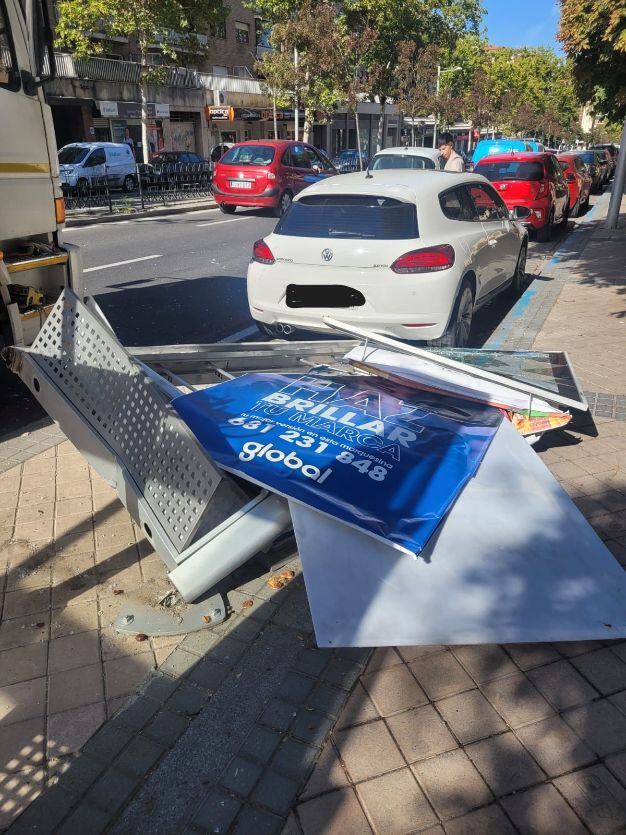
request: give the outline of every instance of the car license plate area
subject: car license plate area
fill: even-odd
[[[341,285],[303,285],[289,284],[286,291],[286,305],[290,308],[345,308],[361,306],[365,305],[365,298],[360,292],[352,288]]]
[[[252,189],[253,182],[246,180],[230,180],[229,183],[232,189],[241,189],[248,190]]]

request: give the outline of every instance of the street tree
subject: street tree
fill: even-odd
[[[220,0],[58,0],[59,21],[56,27],[56,44],[70,50],[78,57],[96,56],[103,53],[108,38],[124,37],[136,44],[140,58],[140,70],[139,89],[141,108],[143,161],[148,162],[148,85],[164,83],[168,67],[150,67],[147,59],[149,47],[157,43],[170,66],[184,66],[192,54],[197,61],[207,49],[207,38],[201,33],[206,33],[210,24],[225,19],[228,9]],[[104,33],[105,38],[93,38],[92,33]]]
[[[292,56],[279,47],[269,52],[264,53],[261,58],[255,64],[255,70],[259,76],[262,90],[272,100],[274,134],[274,138],[278,139],[277,106],[289,106],[294,92],[294,68]]]
[[[441,50],[436,45],[432,44],[420,49],[414,41],[403,41],[398,44],[398,57],[395,75],[395,88],[393,92],[394,100],[399,110],[403,115],[411,118],[411,144],[415,146],[415,122],[417,117],[434,113],[437,107],[437,93],[436,88],[437,68],[440,58]]]

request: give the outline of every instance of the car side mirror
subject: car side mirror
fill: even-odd
[[[528,218],[531,214],[531,210],[527,207],[523,206],[517,206],[509,211],[509,215],[510,219],[518,221],[523,221]]]
[[[573,173],[567,173],[565,176],[566,181],[569,183],[571,183],[575,181],[575,177]]]

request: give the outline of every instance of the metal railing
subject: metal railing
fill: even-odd
[[[62,53],[54,53],[58,78],[78,78],[88,80],[139,84],[142,65],[136,62],[95,57],[87,58],[77,58],[70,54]],[[196,71],[181,67],[170,67],[162,83],[163,86],[213,90],[220,92],[233,92],[261,94],[261,88],[258,80],[252,77],[215,75]]]
[[[110,173],[105,165],[105,174],[83,175],[71,182],[61,173],[61,184],[68,212],[87,209],[102,209],[111,213],[133,213],[152,205],[173,203],[186,200],[208,198],[212,196],[211,188],[213,163],[208,162],[195,164],[167,164],[156,168],[149,164],[136,163],[133,178],[132,189],[123,187],[129,185],[128,174],[123,179]]]

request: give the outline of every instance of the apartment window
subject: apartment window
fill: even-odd
[[[224,20],[219,22],[210,24],[209,28],[209,32],[212,37],[220,39],[226,39],[226,24]]]
[[[250,40],[250,28],[249,24],[244,23],[240,22],[236,22],[235,24],[236,42],[244,44],[249,44]]]

